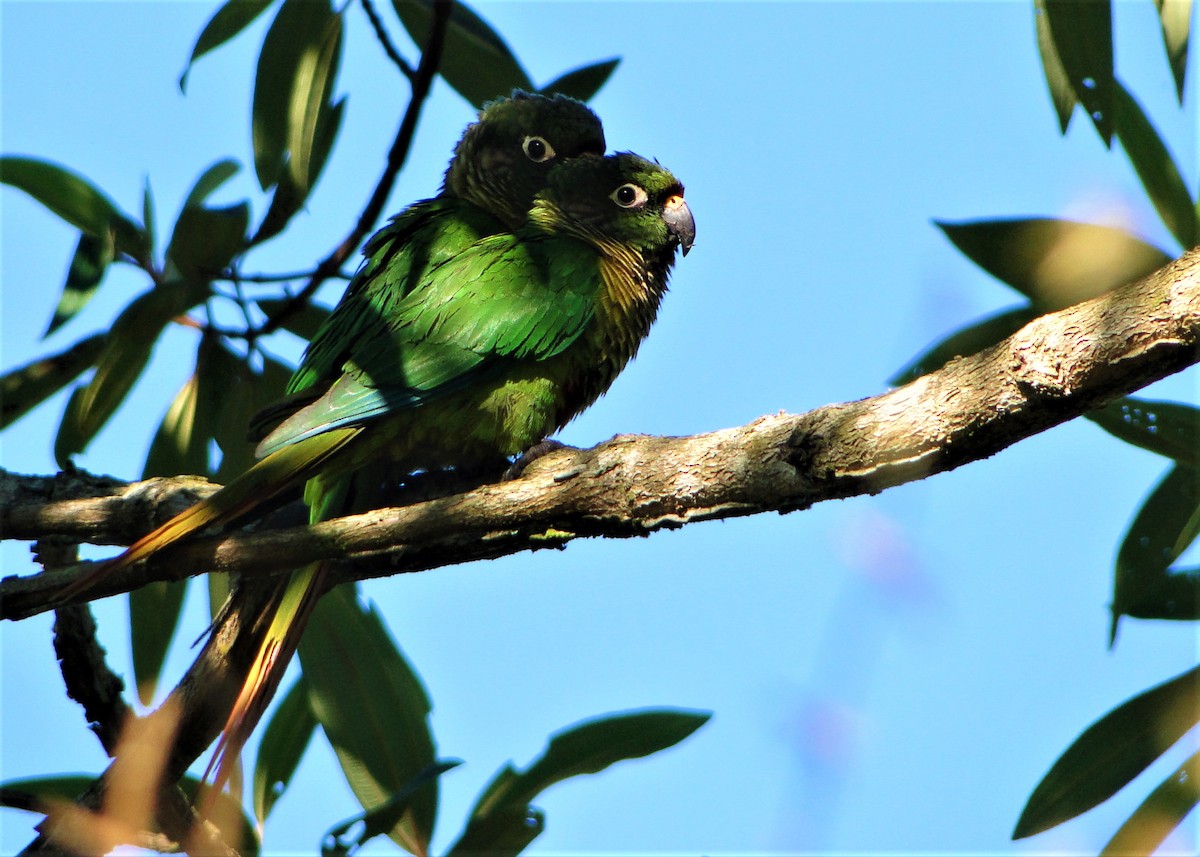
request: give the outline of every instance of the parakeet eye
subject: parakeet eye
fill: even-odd
[[[552,146],[543,138],[539,136],[526,136],[523,141],[522,146],[523,151],[529,159],[535,163],[542,163],[555,157],[556,153]]]
[[[610,197],[619,205],[624,208],[631,208],[643,206],[648,198],[647,194],[643,188],[631,183],[627,183],[617,188]]]

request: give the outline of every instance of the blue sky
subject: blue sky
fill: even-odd
[[[569,548],[366,584],[432,694],[439,751],[467,762],[446,776],[435,850],[450,844],[477,792],[503,762],[528,763],[555,729],[602,712],[659,704],[713,710],[713,721],[675,750],[546,792],[547,829],[530,853],[922,852],[1007,854],[1095,852],[1136,804],[1190,752],[1181,746],[1115,799],[1084,817],[1023,844],[1008,839],[1025,799],[1054,759],[1089,722],[1130,696],[1195,664],[1197,641],[1191,626],[1126,621],[1115,649],[1106,648],[1113,554],[1136,505],[1166,465],[1079,420],[948,475],[804,512],[702,524],[643,540],[573,543]],[[580,64],[621,55],[623,63],[594,102],[611,146],[658,158],[683,180],[698,229],[695,251],[679,263],[656,329],[609,394],[561,435],[582,446],[625,432],[691,434],[883,392],[889,375],[938,336],[1018,300],[956,253],[930,220],[1049,214],[1118,224],[1171,247],[1120,152],[1107,152],[1080,116],[1060,139],[1036,55],[1031,3],[488,3],[478,5],[541,84]],[[186,98],[174,83],[214,3],[0,3],[0,151],[49,157],[85,174],[133,213],[149,175],[164,235],[196,174],[222,156],[249,162],[248,93],[264,22],[194,69]],[[374,184],[409,93],[376,49],[360,9],[353,9],[339,90],[351,94],[340,146],[292,234],[256,259],[262,270],[301,268],[340,240]],[[6,369],[103,327],[144,284],[131,275],[110,275],[93,306],[45,344],[38,339],[54,307],[76,236],[20,192],[0,191],[0,348]],[[103,754],[60,687],[45,617],[0,627],[0,775],[102,770]],[[1177,110],[1152,2],[1117,3],[1117,71],[1148,109],[1196,188],[1196,113]],[[159,415],[190,370],[195,333],[173,330],[129,402],[78,463],[90,470],[135,478]],[[330,751],[317,746],[265,830],[270,853],[311,853],[324,830],[356,809]],[[439,82],[388,210],[432,193],[472,108]],[[0,436],[0,464],[16,471],[49,474],[61,396]],[[128,671],[124,602],[115,598],[96,607],[113,664]],[[0,815],[0,852],[27,842],[31,820],[8,811]],[[1196,401],[1195,370],[1160,383],[1147,395]],[[3,574],[31,570],[24,545],[4,545]],[[256,190],[246,169],[217,198],[232,203]],[[183,638],[204,626],[196,596]],[[181,647],[168,666],[178,674],[191,658]],[[1184,851],[1195,838],[1195,823],[1173,845]]]

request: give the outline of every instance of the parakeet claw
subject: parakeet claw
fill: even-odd
[[[554,439],[543,439],[521,454],[503,474],[502,481],[512,481],[520,478],[528,466],[538,459],[551,452],[562,449],[576,449]]]

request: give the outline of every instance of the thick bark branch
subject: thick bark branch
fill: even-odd
[[[340,559],[333,582],[411,571],[561,544],[580,536],[630,537],[699,520],[805,508],[819,501],[879,491],[977,460],[1200,361],[1200,250],[1194,250],[1144,280],[1038,319],[992,349],[959,359],[909,385],[869,399],[823,407],[805,414],[765,416],[745,426],[689,437],[620,436],[587,450],[562,449],[534,462],[519,480],[486,485],[455,495],[304,527],[197,539],[117,575],[80,597],[88,599],[130,590],[151,580],[169,580],[213,570],[258,574],[290,570],[316,559]],[[195,480],[156,480],[124,486],[104,481],[74,500],[47,502],[37,499],[39,479],[0,473],[0,529],[8,539],[60,535],[103,543],[124,543],[213,487],[198,488]],[[49,608],[62,585],[91,567],[83,562],[68,570],[0,581],[0,618],[19,619]]]

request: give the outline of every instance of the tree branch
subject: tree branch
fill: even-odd
[[[701,520],[802,509],[820,501],[876,492],[990,456],[1012,444],[1200,361],[1200,248],[1141,281],[1036,320],[993,348],[959,359],[913,383],[872,398],[820,408],[805,414],[764,416],[745,426],[689,437],[620,436],[587,450],[563,449],[536,460],[519,480],[486,485],[450,496],[303,527],[195,539],[109,579],[80,598],[89,599],[130,590],[151,580],[170,580],[215,570],[254,575],[290,570],[317,559],[340,560],[331,582],[393,574],[562,544],[580,536],[630,537]],[[159,496],[174,511],[182,504],[170,489],[178,480],[152,480],[123,487],[107,484],[97,498],[57,502],[0,502],[0,529],[7,538],[33,538],[53,534],[108,543],[127,541],[167,513],[146,514],[145,495]],[[48,609],[63,586],[91,568],[83,563],[64,571],[0,581],[0,618],[19,619]],[[35,479],[0,473],[0,501]],[[186,482],[190,498],[214,490]],[[125,504],[136,506],[137,514],[126,516]]]

